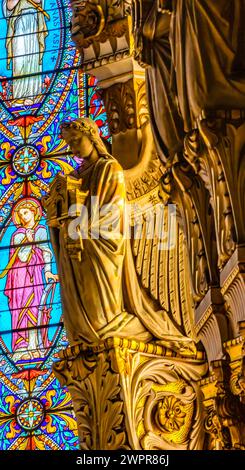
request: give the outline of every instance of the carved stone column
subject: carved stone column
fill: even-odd
[[[197,357],[179,357],[174,353],[161,346],[116,338],[109,338],[99,346],[89,349],[84,349],[81,344],[60,352],[61,361],[54,363],[54,372],[61,384],[67,386],[71,394],[76,415],[81,446],[82,450],[107,450],[130,449],[139,450],[202,449],[204,440],[202,405],[199,388],[196,383],[206,373],[207,369],[202,353],[197,353]]]

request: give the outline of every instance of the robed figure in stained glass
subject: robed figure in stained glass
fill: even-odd
[[[5,290],[5,294],[8,298],[12,321],[12,328],[14,331],[12,337],[12,349],[15,354],[15,359],[29,359],[41,354],[38,350],[40,345],[38,339],[37,328],[41,300],[45,285],[43,277],[43,273],[46,282],[52,281],[56,282],[59,277],[51,272],[51,265],[52,253],[47,242],[48,236],[47,231],[45,226],[39,224],[42,213],[41,205],[34,198],[25,198],[16,204],[12,216],[14,224],[19,228],[12,234],[9,262],[2,276],[7,273],[7,278]],[[49,342],[45,328],[42,337],[43,347],[49,347]],[[43,311],[42,324],[46,325],[48,322],[48,310],[44,308]]]
[[[31,104],[35,96],[41,93],[42,89],[42,75],[41,77],[43,56],[45,49],[45,40],[47,33],[46,19],[50,18],[43,8],[43,0],[3,0],[3,11],[8,23],[6,44],[7,54],[7,67],[9,70],[12,60],[13,82],[13,100],[24,101],[24,104]]]

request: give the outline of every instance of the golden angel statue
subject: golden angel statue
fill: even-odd
[[[147,228],[144,210],[141,206],[129,217],[127,194],[129,194],[130,176],[109,153],[99,134],[96,124],[88,118],[81,118],[61,124],[61,133],[74,155],[83,159],[82,165],[75,171],[66,176],[58,175],[51,185],[50,192],[44,202],[51,233],[51,239],[57,260],[63,306],[65,327],[70,345],[81,343],[93,345],[113,336],[146,342],[155,341],[167,347],[189,354],[195,353],[194,335],[192,333],[191,306],[185,305],[185,315],[175,306],[171,297],[180,298],[186,288],[183,277],[178,280],[179,292],[167,292],[167,301],[162,292],[173,288],[167,286],[169,275],[169,264],[175,265],[179,254],[179,243],[167,250],[160,250],[157,241],[157,225],[165,223],[163,219],[159,222],[154,206],[147,212],[153,215]],[[128,225],[132,226],[132,219],[135,225],[132,239]],[[179,276],[186,276],[183,268]],[[141,220],[141,226],[137,221]]]

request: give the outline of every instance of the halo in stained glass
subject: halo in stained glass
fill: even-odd
[[[39,165],[40,161],[40,155],[38,149],[31,145],[22,146],[16,150],[12,158],[12,163],[13,169],[18,175],[23,176],[28,176],[35,172]]]
[[[69,392],[60,386],[53,374],[51,366],[60,349],[68,346],[63,326],[59,283],[55,260],[45,215],[41,208],[41,202],[49,190],[49,185],[58,173],[67,174],[75,169],[80,162],[70,156],[65,142],[60,134],[60,123],[81,116],[91,116],[96,122],[105,138],[106,116],[98,91],[93,82],[89,86],[87,77],[79,70],[79,56],[69,34],[71,11],[68,0],[40,0],[38,4],[42,10],[37,13],[32,9],[37,7],[23,0],[18,0],[14,9],[9,9],[11,1],[3,0],[0,18],[1,35],[0,42],[0,132],[0,287],[0,450],[54,450],[58,449],[71,450],[78,448],[78,435],[75,417]],[[17,211],[22,207],[26,212]]]
[[[42,422],[44,418],[44,409],[41,401],[35,398],[31,398],[21,403],[16,412],[16,417],[17,421],[21,428],[31,431],[32,430],[37,429]]]

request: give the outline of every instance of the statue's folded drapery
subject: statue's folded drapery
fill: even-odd
[[[92,345],[109,336],[115,336],[146,341],[156,338],[171,347],[177,348],[177,340],[191,349],[192,340],[186,337],[183,329],[169,318],[167,312],[159,309],[159,305],[149,298],[139,285],[132,256],[130,241],[127,237],[123,226],[124,220],[123,215],[126,201],[124,177],[123,170],[115,159],[108,155],[103,155],[94,164],[84,171],[72,172],[74,176],[82,179],[82,191],[89,191],[85,204],[88,211],[88,238],[83,237],[83,250],[81,260],[71,258],[67,251],[65,240],[68,229],[67,220],[59,230],[51,228],[53,245],[56,253],[62,290],[62,297],[64,312],[64,320],[68,339],[71,345],[81,342]],[[108,226],[111,226],[111,237],[107,232]]]
[[[170,39],[172,50],[173,64],[175,71],[178,101],[186,132],[194,128],[197,121],[206,117],[207,113],[213,109],[240,109],[245,107],[245,28],[244,24],[245,0],[172,0],[173,11],[170,32]]]
[[[245,108],[245,28],[244,24],[245,0],[174,0],[166,2],[167,9],[159,13],[157,0],[155,0],[144,22],[143,29],[144,43],[143,52],[143,60],[147,64],[146,75],[149,107],[152,127],[159,155],[163,160],[181,150],[183,144],[184,132],[188,132],[197,127],[200,120],[206,118],[212,110],[223,109],[238,109]]]
[[[162,14],[157,11],[157,6],[155,1],[144,24],[143,33],[146,40],[145,48],[149,50],[147,56],[143,59],[151,66],[146,68],[146,82],[149,112],[151,117],[151,125],[158,153],[163,161],[167,155],[173,155],[182,148],[184,134],[183,123],[178,110],[175,88],[172,83],[172,63],[170,42],[169,37],[171,16],[166,12]]]

